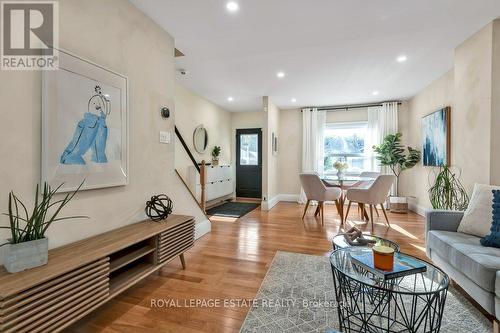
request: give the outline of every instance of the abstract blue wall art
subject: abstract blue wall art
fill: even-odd
[[[47,71],[43,75],[42,170],[42,181],[46,181],[54,187],[63,184],[61,191],[72,191],[85,179],[82,189],[91,189],[127,185],[129,180],[128,166],[128,79],[124,76],[64,51],[59,50],[59,70]]]
[[[450,165],[450,107],[445,107],[422,118],[422,134],[423,156],[422,160],[424,166],[435,166]]]

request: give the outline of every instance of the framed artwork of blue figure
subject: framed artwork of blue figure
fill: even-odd
[[[42,138],[42,181],[46,181],[55,186],[64,183],[63,190],[69,191],[75,188],[85,179],[84,189],[88,189],[126,185],[128,181],[128,81],[126,77],[64,51],[60,51],[60,65],[58,70],[45,72],[43,76],[43,115]]]

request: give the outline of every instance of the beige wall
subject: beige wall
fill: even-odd
[[[493,23],[492,40],[493,38],[492,49],[492,105],[491,119],[490,121],[491,125],[490,134],[491,132],[490,147],[491,160],[490,165],[490,180],[492,184],[500,184],[500,20],[495,20]]]
[[[417,95],[409,100],[407,104],[407,110],[399,110],[399,130],[403,135],[403,140],[405,144],[421,150],[422,145],[421,130],[421,121],[422,117],[434,111],[447,106],[451,106],[453,111],[454,75],[453,69],[427,87]],[[422,166],[421,163],[413,168],[402,173],[400,181],[400,191],[402,195],[411,196],[415,196],[414,203],[426,207],[430,207],[427,191],[429,187],[427,179],[431,168]],[[455,148],[453,144],[451,148]]]
[[[279,127],[280,121],[280,111],[276,105],[271,101],[269,97],[265,96],[263,99],[263,108],[264,112],[263,131],[263,177],[262,188],[263,204],[262,206],[264,210],[271,208],[278,199],[277,196],[279,194],[278,190],[279,174],[278,166],[279,162],[279,151],[276,155],[272,150],[272,138],[273,132],[276,137],[280,137]]]
[[[280,119],[279,130],[280,136],[278,139],[278,152],[279,162],[278,166],[279,172],[279,194],[292,195],[298,195],[300,192],[300,183],[298,175],[301,171],[302,153],[302,114],[300,109],[293,109],[291,110],[282,110],[280,113]]]
[[[329,112],[327,112],[326,119],[326,123],[356,122],[368,121],[368,117],[367,108],[358,108],[360,109],[340,110]]]
[[[500,171],[498,167],[500,162],[498,144],[500,125],[499,121],[500,93],[500,62],[498,50],[500,42],[500,25],[498,20],[487,25],[456,48],[454,62],[454,68],[408,101],[408,112],[400,114],[400,128],[408,144],[421,148],[421,117],[445,106],[451,106],[451,165],[461,171],[461,181],[470,194],[474,182],[489,184],[499,184]],[[403,194],[417,196],[413,203],[421,210],[431,207],[427,191],[433,181],[432,175],[436,168],[418,166],[402,174],[401,189]]]
[[[60,20],[60,47],[75,54],[127,76],[129,80],[129,110],[130,128],[129,132],[130,182],[127,186],[85,191],[79,194],[64,211],[63,215],[88,215],[91,219],[58,222],[48,232],[50,248],[56,247],[144,219],[144,204],[151,195],[163,192],[170,196],[174,203],[174,212],[195,215],[198,221],[205,221],[204,216],[174,173],[174,144],[159,144],[159,130],[174,132],[175,114],[167,120],[160,118],[159,108],[165,105],[173,109],[174,79],[173,38],[128,2],[119,0],[100,1],[96,0],[68,0],[59,2]],[[0,166],[0,211],[6,211],[8,191],[12,189],[31,206],[35,185],[40,182],[41,138],[41,73],[32,71],[0,71],[0,98],[3,107],[0,116],[0,155],[2,159]],[[5,216],[0,216],[0,225],[6,226],[9,222]],[[9,236],[2,230],[0,244]]]
[[[177,83],[175,85],[175,104],[176,116],[175,121],[176,125],[197,162],[204,160],[208,163],[212,161],[211,152],[214,146],[221,146],[220,164],[227,164],[231,163],[231,150],[232,116],[230,112],[221,108],[209,101]],[[207,130],[209,139],[207,150],[203,155],[195,151],[193,144],[193,132],[198,125],[203,125]],[[176,161],[175,166],[183,178],[187,180],[187,172],[192,163],[183,147],[178,143],[176,146]]]
[[[263,124],[263,111],[256,111],[254,112],[234,112],[231,114],[232,120],[232,128],[234,134],[236,129],[255,128],[262,128]]]

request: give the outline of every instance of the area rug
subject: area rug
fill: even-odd
[[[338,331],[339,329],[332,273],[328,257],[324,257],[278,251],[256,297],[257,301],[255,306],[250,309],[240,331],[244,333],[253,332],[316,332],[321,333]],[[483,333],[492,331],[492,324],[466,299],[457,290],[450,286],[446,302],[441,328],[441,333],[457,333],[462,332]]]
[[[221,205],[211,208],[207,211],[207,215],[212,216],[238,218],[243,216],[260,206],[260,204],[254,203],[232,202],[228,202]]]

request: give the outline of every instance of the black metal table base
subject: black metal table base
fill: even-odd
[[[404,293],[391,291],[391,286],[399,282],[394,280],[385,282],[381,280],[379,288],[367,285],[349,277],[332,267],[334,278],[336,296],[339,304],[338,313],[341,331],[347,333],[354,332],[383,333],[401,333],[405,332],[412,333],[439,333],[447,292],[447,288],[431,293]],[[426,281],[418,281],[425,278],[421,275],[417,275],[413,283],[426,283]]]

